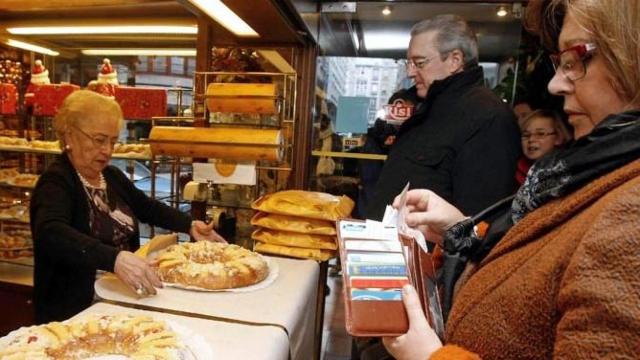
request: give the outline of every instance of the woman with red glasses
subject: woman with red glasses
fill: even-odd
[[[403,298],[410,321],[410,330],[402,336],[384,339],[385,347],[398,359],[533,359],[638,358],[640,351],[640,28],[640,0],[540,0],[529,2],[527,13],[544,39],[555,48],[554,63],[557,71],[548,86],[550,92],[564,97],[564,109],[573,128],[575,141],[570,146],[540,160],[532,168],[518,193],[488,211],[500,214],[482,237],[474,232],[474,225],[485,213],[469,218],[429,190],[414,190],[408,193],[408,206],[414,210],[407,217],[408,224],[422,229],[427,237],[444,248],[442,285],[444,290],[443,308],[447,320],[444,346],[425,319],[414,289],[410,287],[403,288]]]

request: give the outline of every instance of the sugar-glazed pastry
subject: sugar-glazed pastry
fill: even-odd
[[[165,282],[197,287],[210,290],[216,290],[243,287],[255,284],[265,279],[269,272],[268,265],[262,256],[239,246],[205,241],[201,241],[193,243],[183,243],[170,246],[158,256],[158,271],[161,279]]]
[[[77,320],[67,321],[63,323],[55,322],[37,326],[26,327],[18,330],[11,340],[0,349],[0,359],[7,360],[54,360],[63,359],[67,360],[84,359],[102,355],[123,355],[135,360],[158,359],[182,359],[183,346],[175,334],[165,322],[156,320],[148,316],[118,315],[92,315]]]

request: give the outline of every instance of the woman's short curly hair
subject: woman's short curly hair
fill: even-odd
[[[53,125],[57,138],[59,139],[61,148],[64,149],[66,144],[64,135],[68,132],[69,127],[78,126],[82,123],[91,122],[101,118],[108,118],[118,122],[118,128],[122,129],[123,121],[123,115],[119,104],[113,99],[88,90],[78,90],[66,97],[54,118]]]

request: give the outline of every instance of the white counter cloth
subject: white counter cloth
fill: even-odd
[[[122,303],[139,305],[184,312],[188,312],[258,324],[274,324],[274,330],[278,325],[288,330],[292,359],[313,359],[314,331],[319,269],[317,262],[309,260],[297,260],[273,257],[268,258],[278,263],[279,275],[272,285],[263,289],[245,293],[215,292],[199,292],[167,287],[159,289],[156,296],[140,298],[116,278],[108,277],[98,279],[95,284],[96,294],[99,298]]]
[[[211,348],[215,359],[243,360],[252,359],[278,360],[287,359],[289,348],[288,340],[283,330],[270,326],[253,326],[230,323],[180,316],[136,309],[104,303],[96,303],[73,318],[80,317],[90,314],[141,314],[148,315],[161,320],[166,320],[183,326],[204,337]]]

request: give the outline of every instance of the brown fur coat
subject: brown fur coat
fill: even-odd
[[[563,198],[549,203],[529,214],[508,232],[476,269],[465,271],[464,283],[456,296],[448,322],[447,343],[460,346],[447,345],[435,353],[430,359],[471,359],[479,356],[485,359],[566,359],[640,358],[640,159],[596,180]]]

